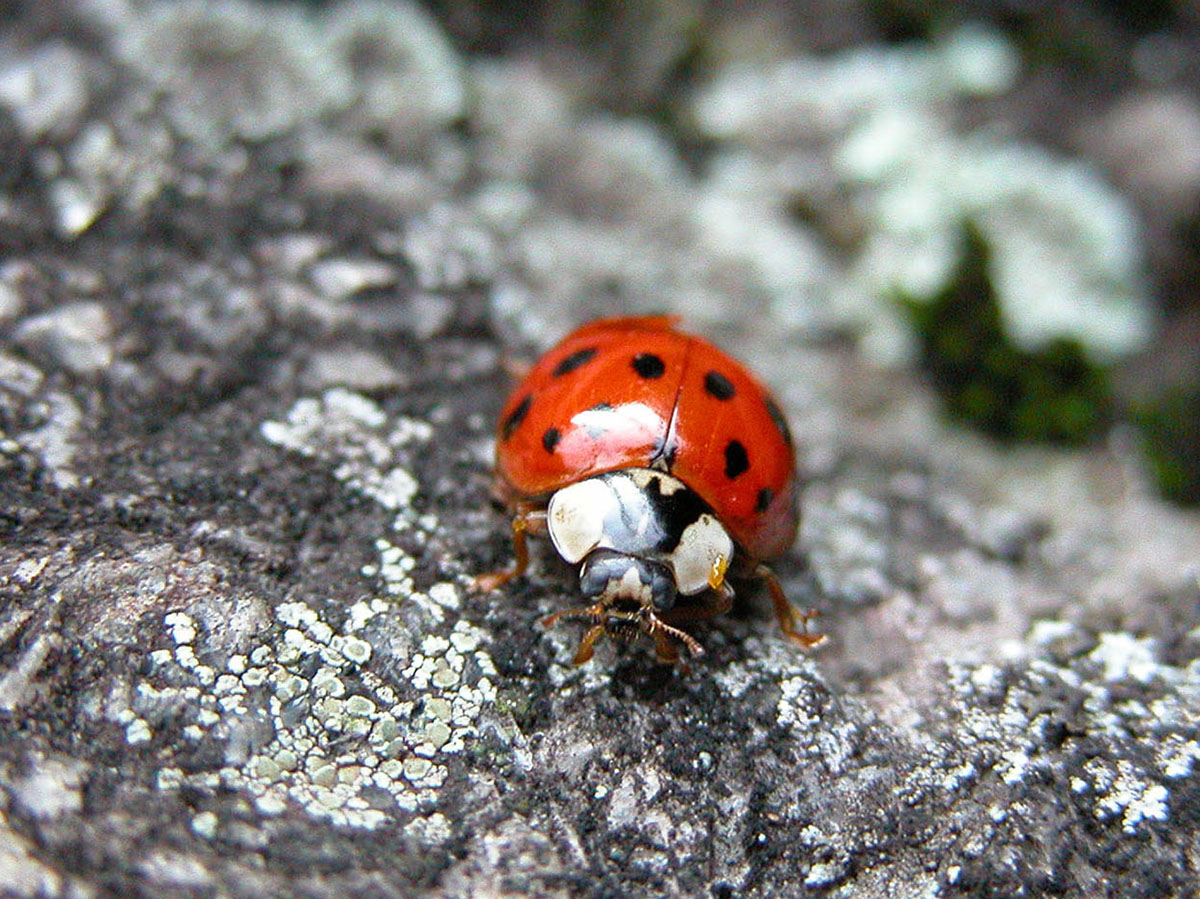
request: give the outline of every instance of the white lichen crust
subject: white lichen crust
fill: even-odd
[[[446,825],[436,811],[449,760],[470,748],[496,699],[495,668],[486,650],[487,634],[458,614],[462,585],[439,581],[418,594],[410,577],[414,559],[389,541],[436,533],[437,520],[411,511],[418,484],[403,463],[409,453],[422,452],[434,432],[428,423],[414,419],[390,419],[369,398],[334,389],[320,398],[297,401],[283,422],[266,422],[263,436],[287,450],[318,458],[345,487],[396,513],[388,536],[378,538],[379,562],[366,573],[384,586],[379,596],[363,599],[329,619],[329,610],[289,601],[274,608],[274,623],[248,652],[209,664],[203,629],[187,612],[171,612],[162,619],[168,646],[151,654],[151,668],[130,709],[118,716],[131,746],[166,736],[195,743],[224,742],[226,763],[218,771],[195,774],[167,766],[157,773],[160,789],[224,789],[245,792],[263,815],[274,816],[293,808],[343,826],[371,829],[405,822],[425,837],[442,834]],[[416,608],[429,631],[410,635],[412,647],[379,674],[371,641],[404,626],[397,610]],[[155,734],[137,710],[140,705],[165,702],[177,694],[194,712],[180,734]],[[200,835],[219,836],[218,823],[198,815],[191,828]]]

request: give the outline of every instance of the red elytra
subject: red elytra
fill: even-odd
[[[792,545],[797,530],[796,475],[792,442],[785,419],[769,393],[743,365],[705,339],[675,330],[674,316],[604,319],[580,327],[543,356],[514,390],[501,413],[497,436],[496,472],[514,493],[529,497],[545,495],[583,477],[619,469],[640,467],[660,469],[679,478],[703,498],[747,555],[760,560],[776,558]]]

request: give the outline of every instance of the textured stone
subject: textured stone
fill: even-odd
[[[966,148],[959,114],[972,97],[1000,101],[1017,73],[1007,42],[986,31],[755,66],[637,117],[597,109],[609,82],[565,44],[468,59],[414,3],[279,4],[246,0],[138,4],[49,0],[7,13],[0,57],[0,244],[0,534],[0,894],[20,896],[554,896],[1193,895],[1199,887],[1194,782],[1200,755],[1200,520],[1148,497],[1121,441],[1085,452],[998,448],[940,424],[920,383],[900,369],[884,375],[849,346],[891,308],[864,292],[851,311],[829,300],[888,217],[848,206],[832,163],[857,166],[852,193],[902,186],[887,158],[924,177],[946,172],[911,129],[929,123],[942,147]],[[649,646],[600,643],[592,663],[571,666],[581,628],[537,622],[576,601],[576,579],[536,540],[528,576],[486,596],[470,591],[470,577],[511,561],[510,530],[488,495],[493,420],[521,354],[590,314],[681,309],[764,373],[794,429],[804,480],[801,542],[776,568],[796,605],[817,607],[828,643],[808,655],[785,640],[759,595],[694,632],[707,651],[685,673],[655,666]],[[1063,161],[1019,182],[1032,209],[1111,214],[1089,175],[1045,194],[1046,181],[1079,170]],[[984,192],[1022,161],[1046,165],[1046,150],[1017,136],[1041,130],[1023,121],[1001,141],[1015,155],[968,154]],[[919,190],[888,210],[910,213],[926,276],[936,269],[937,231],[920,229]],[[710,140],[689,149],[674,128],[702,108]],[[1091,268],[1089,289],[1125,291],[1131,243],[1106,282]],[[1045,250],[1045,231],[1016,216],[1010,232]],[[854,109],[907,109],[915,116],[853,122]],[[95,206],[61,205],[69,184]]]

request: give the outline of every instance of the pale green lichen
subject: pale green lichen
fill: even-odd
[[[366,641],[338,632],[309,607],[287,602],[275,611],[281,625],[289,625],[278,651],[266,644],[250,652],[250,668],[239,662],[243,674],[224,673],[216,681],[215,692],[232,696],[266,688],[275,737],[244,764],[221,770],[221,784],[249,792],[262,810],[296,804],[313,814],[351,826],[376,827],[392,817],[387,811],[368,805],[362,791],[368,787],[385,790],[393,795],[397,809],[415,810],[431,806],[447,773],[441,758],[464,749],[486,704],[494,701],[495,691],[486,675],[469,684],[461,682],[468,656],[453,643],[472,653],[475,671],[493,671],[489,658],[479,652],[480,633],[462,620],[451,631],[453,639],[428,635],[404,672],[408,684],[428,694],[423,699],[397,700],[397,690],[332,649],[335,643],[354,646]],[[194,621],[181,613],[171,613],[171,633],[195,641]],[[159,783],[163,790],[195,782],[195,777],[164,769]],[[197,740],[222,719],[212,711],[187,727]],[[285,722],[285,707],[306,698],[312,701],[300,722]],[[145,721],[130,717],[130,742],[142,739]],[[346,696],[345,675],[353,671],[362,692]],[[310,677],[303,674],[313,656],[322,664]],[[158,654],[158,665],[179,663],[173,655]]]
[[[487,633],[459,616],[462,587],[450,582],[435,583],[419,594],[410,580],[417,559],[384,535],[375,541],[379,561],[365,572],[381,582],[382,595],[353,604],[334,622],[320,608],[298,601],[280,603],[273,611],[278,629],[245,652],[232,655],[220,668],[211,663],[204,630],[190,613],[172,610],[163,619],[164,634],[174,647],[151,652],[151,681],[141,684],[132,707],[117,716],[131,743],[150,740],[153,709],[181,705],[189,710],[179,735],[192,742],[217,739],[253,716],[265,716],[271,736],[239,760],[235,755],[217,772],[192,773],[168,767],[159,770],[159,789],[231,789],[245,792],[263,814],[278,814],[290,807],[349,827],[376,828],[404,813],[430,814],[448,774],[447,759],[468,747],[496,699],[495,668],[485,649]],[[390,527],[415,546],[438,526],[435,516],[413,514],[410,505],[417,481],[407,468],[407,453],[420,452],[433,434],[429,424],[410,419],[391,421],[371,399],[342,390],[329,390],[319,399],[302,399],[282,422],[266,423],[261,431],[269,441],[323,463],[348,488],[397,513]],[[410,655],[398,657],[403,667],[384,676],[371,669],[377,653],[368,630],[400,603],[412,603],[432,628],[418,639]],[[432,814],[412,831],[429,836],[447,829]],[[219,822],[197,816],[191,826],[203,836],[217,833]],[[380,803],[380,790],[392,797],[392,807]],[[158,675],[171,686],[158,687]]]
[[[765,280],[776,314],[799,327],[855,327],[868,351],[887,362],[912,355],[915,344],[889,299],[897,293],[932,299],[952,280],[960,255],[958,234],[965,220],[977,224],[992,251],[989,271],[1007,333],[1025,350],[1037,350],[1057,338],[1072,338],[1101,360],[1140,350],[1151,334],[1152,314],[1144,283],[1137,220],[1132,206],[1093,167],[984,128],[962,134],[957,113],[965,98],[1002,94],[1015,82],[1017,51],[1001,36],[971,26],[930,45],[860,48],[824,57],[795,57],[756,67],[730,67],[699,93],[693,109],[698,128],[718,143],[704,192],[722,202],[706,205],[701,231],[752,257],[755,271],[776,273]],[[846,242],[836,253],[822,249],[819,219],[834,210],[827,228]],[[788,208],[815,209],[816,230],[789,219]]]

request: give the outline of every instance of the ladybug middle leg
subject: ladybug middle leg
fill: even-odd
[[[775,614],[780,627],[786,636],[808,648],[814,647],[826,641],[826,635],[809,633],[807,623],[819,614],[815,609],[798,614],[787,598],[782,587],[772,569],[761,563],[756,563],[748,576],[765,582],[772,598]]]
[[[481,592],[489,592],[520,576],[527,570],[529,562],[529,552],[527,540],[527,534],[531,533],[536,535],[546,533],[546,512],[543,504],[526,501],[518,501],[512,504],[513,516],[511,525],[515,560],[510,567],[477,575],[473,580],[474,589]]]

